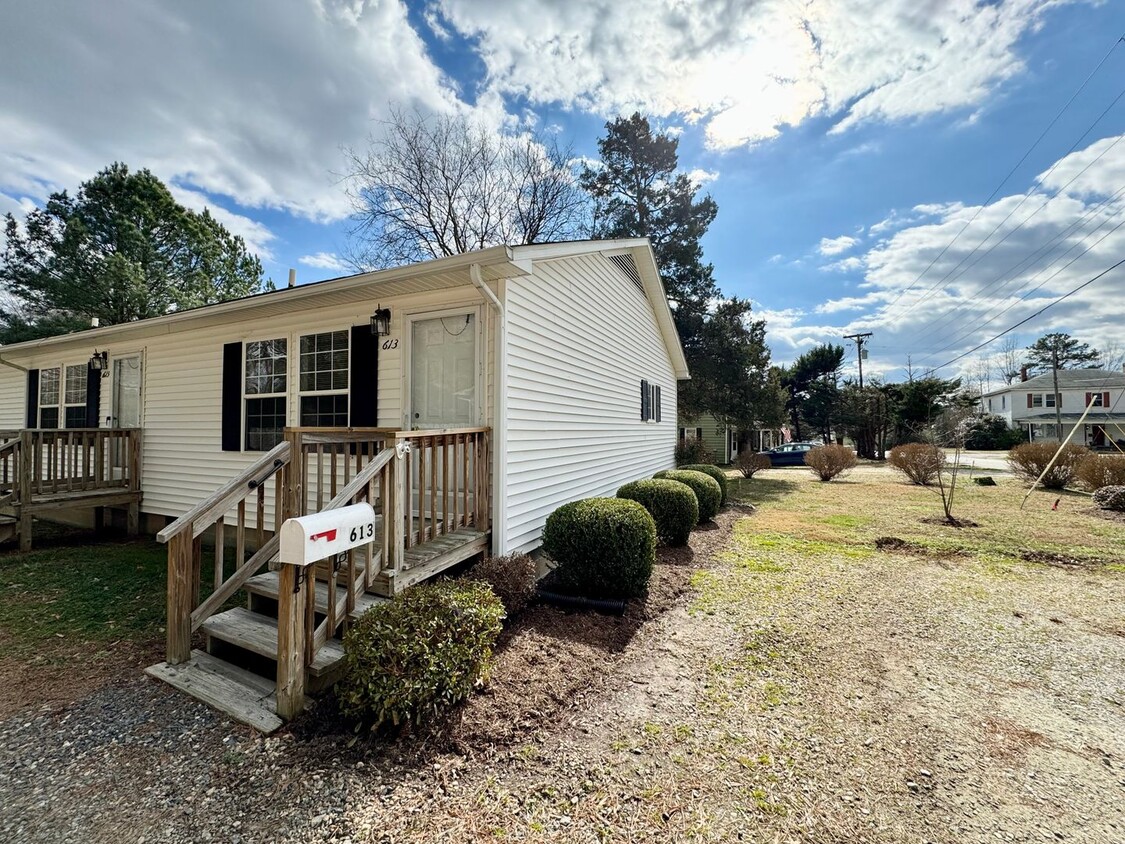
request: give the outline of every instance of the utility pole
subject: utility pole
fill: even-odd
[[[845,335],[844,339],[854,340],[856,344],[859,375],[859,386],[862,391],[863,385],[863,381],[862,362],[864,354],[863,349],[864,340],[872,336],[872,332],[865,333],[858,333],[854,335]]]
[[[1056,423],[1056,435],[1058,442],[1062,443],[1061,408],[1061,396],[1059,392],[1058,381],[1058,350],[1057,347],[1052,350],[1052,364],[1054,396]]]

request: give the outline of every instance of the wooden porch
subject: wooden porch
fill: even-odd
[[[380,602],[489,548],[491,485],[490,430],[486,428],[436,430],[292,428],[280,444],[156,536],[169,547],[166,661],[150,667],[146,672],[267,733],[302,711],[306,694],[333,684],[342,670],[343,650],[339,637],[350,622]],[[304,571],[278,558],[280,525],[288,518],[328,511],[361,502],[371,503],[377,516],[372,542]],[[202,583],[204,535],[214,545],[214,576]]]
[[[0,541],[17,538],[21,551],[31,551],[33,518],[48,519],[64,510],[89,509],[95,510],[95,523],[100,527],[105,507],[125,508],[127,530],[132,536],[138,532],[141,491],[141,429],[84,428],[79,429],[31,429],[0,431]]]

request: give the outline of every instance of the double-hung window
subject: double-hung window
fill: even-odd
[[[349,332],[345,330],[301,336],[300,341],[299,384],[299,411],[300,425],[310,427],[346,427],[349,423],[348,391],[349,385]]]
[[[87,425],[87,381],[89,369],[87,364],[65,366],[65,378],[63,394],[64,416],[64,424],[66,428],[81,428]]]
[[[1056,394],[1052,393],[1047,393],[1049,394],[1044,394],[1044,406],[1047,407],[1052,408],[1056,406]]]
[[[1031,394],[1031,405],[1033,408],[1038,407],[1043,407],[1044,402],[1044,398],[1043,394]]]
[[[286,402],[288,373],[287,362],[287,340],[282,338],[268,340],[252,341],[245,344],[244,396],[245,414],[245,449],[249,451],[268,451],[281,441],[287,417]]]
[[[61,372],[59,367],[41,369],[39,377],[39,412],[38,427],[46,429],[58,428],[60,424]]]

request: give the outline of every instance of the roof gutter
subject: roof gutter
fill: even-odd
[[[495,341],[496,376],[492,458],[493,498],[492,552],[498,555],[507,551],[506,515],[506,496],[507,478],[505,470],[506,460],[508,371],[506,341],[506,311],[500,300],[482,278],[480,263],[472,263],[469,268],[470,279],[497,315],[498,325]]]

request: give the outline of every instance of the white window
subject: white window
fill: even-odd
[[[1103,407],[1103,401],[1104,395],[1100,392],[1091,395],[1089,404],[1094,407]]]
[[[245,422],[245,451],[268,451],[281,441],[286,423],[286,397],[288,376],[287,363],[287,340],[283,338],[248,342],[245,347],[244,392]]]
[[[1032,407],[1043,407],[1044,401],[1043,394],[1031,394],[1032,403]]]
[[[86,404],[87,396],[87,378],[89,369],[87,364],[65,366],[65,387],[63,392],[64,414],[64,424],[66,428],[81,428],[86,427],[87,421]]]
[[[299,381],[299,417],[301,426],[318,427],[346,427],[349,423],[348,393],[349,381],[349,331],[342,330],[302,336],[300,340]]]
[[[1052,393],[1050,394],[1044,394],[1044,407],[1056,407],[1056,395]]]
[[[60,384],[61,368],[56,368],[41,369],[39,377],[39,428],[58,428],[60,424]]]

